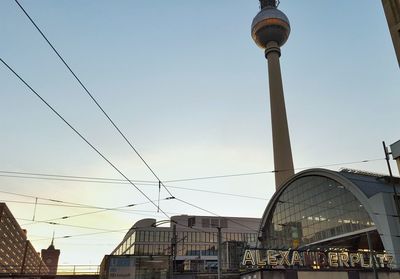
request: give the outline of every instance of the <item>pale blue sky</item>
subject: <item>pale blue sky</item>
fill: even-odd
[[[161,178],[167,180],[181,178],[273,170],[266,62],[262,51],[256,47],[250,36],[250,24],[258,9],[258,0],[173,1],[23,0],[22,4],[110,115],[132,141]],[[295,168],[383,158],[381,141],[394,142],[400,138],[397,121],[400,98],[399,70],[380,1],[365,0],[339,1],[306,1],[282,0],[280,7],[291,20],[292,32],[287,43],[282,49],[281,63]],[[0,52],[2,57],[60,112],[132,179],[154,179],[91,102],[13,1],[1,0],[0,5]],[[43,105],[4,67],[0,67],[0,113],[2,136],[0,140],[0,170],[119,178],[118,174],[104,162]],[[0,190],[102,206],[118,206],[146,201],[136,190],[128,186],[69,182],[41,181],[0,177]],[[55,240],[61,251],[61,264],[99,264],[103,255],[110,252],[122,238],[124,234],[107,234],[98,236]],[[261,217],[267,201],[221,196],[171,189],[176,196],[204,207],[221,215]],[[258,176],[176,183],[171,185],[270,198],[274,191],[273,174]],[[65,223],[112,229],[128,228],[144,215],[127,215],[113,212],[73,219]],[[50,237],[54,228],[58,236],[94,232],[90,230],[37,224],[26,226],[31,239]],[[86,211],[76,209],[39,206],[36,219],[43,220]],[[174,201],[162,202],[162,207],[170,213],[207,214]],[[7,203],[17,218],[32,218],[32,205]],[[384,160],[372,163],[343,166],[382,172],[387,172]],[[33,201],[0,193],[1,200]],[[157,197],[156,188],[147,186],[142,189],[153,198]],[[49,244],[49,240],[33,242],[36,248],[41,249]],[[146,216],[166,217],[148,211]],[[149,204],[137,209],[154,210]]]

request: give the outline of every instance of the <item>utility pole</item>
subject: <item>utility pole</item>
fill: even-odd
[[[382,141],[383,145],[385,156],[390,176],[390,181],[392,185],[394,194],[394,200],[396,208],[396,214],[400,221],[400,210],[399,199],[397,193],[396,187],[395,185],[393,176],[390,164],[389,157],[390,151],[389,153],[386,145],[384,140],[383,143]]]
[[[170,279],[172,279],[175,270],[176,254],[177,246],[176,248],[177,243],[176,226],[176,224],[173,224],[173,229],[171,241],[171,251],[170,268]]]
[[[222,242],[221,227],[217,227],[218,233],[217,237],[218,243],[218,279],[221,279],[222,277]]]

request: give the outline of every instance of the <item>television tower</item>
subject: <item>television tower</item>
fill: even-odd
[[[279,58],[281,54],[280,47],[287,41],[290,31],[290,24],[286,15],[277,8],[279,1],[275,0],[259,0],[261,11],[257,14],[253,20],[251,30],[252,37],[257,45],[261,48],[265,50],[265,56],[268,61],[268,68],[270,96],[271,116],[273,141],[274,161],[276,190],[290,177],[294,175],[294,170],[287,119],[285,105],[282,81]]]

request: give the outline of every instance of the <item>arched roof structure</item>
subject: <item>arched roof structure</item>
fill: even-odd
[[[343,240],[347,239],[347,243],[354,249],[366,248],[366,232],[374,234],[373,249],[384,249],[393,254],[398,262],[400,253],[400,233],[399,220],[393,196],[395,184],[390,183],[386,176],[357,171],[346,170],[339,172],[322,169],[309,169],[296,174],[279,188],[270,201],[263,215],[260,230],[260,239],[262,247],[274,249],[291,248],[328,247],[335,246],[335,242],[344,244]],[[400,187],[397,183],[397,192],[400,192]],[[363,244],[361,236],[365,239]],[[359,242],[355,244],[356,237]]]

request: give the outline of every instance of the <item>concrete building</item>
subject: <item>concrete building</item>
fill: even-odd
[[[43,261],[30,242],[27,238],[26,231],[21,229],[18,223],[8,208],[5,203],[0,203],[0,275],[10,275],[10,276],[23,274],[29,276],[40,275],[46,275],[49,273],[49,269]]]
[[[400,66],[400,0],[382,0],[382,2],[384,10],[388,24],[390,33],[392,38],[392,40],[397,57],[399,66]]]
[[[240,263],[244,248],[256,247],[258,232],[260,225],[260,219],[254,218],[224,217],[178,215],[170,218],[172,219],[165,222],[158,222],[154,219],[144,219],[135,223],[118,246],[112,251],[111,256],[130,256],[136,259],[136,278],[145,278],[145,274],[152,274],[158,278],[165,278],[172,270],[176,276],[187,274],[212,274],[216,277],[218,264],[217,259],[218,248],[217,233],[217,227],[221,228],[223,259],[221,267],[224,272],[234,272],[238,274]],[[168,227],[157,225],[168,223]]]

